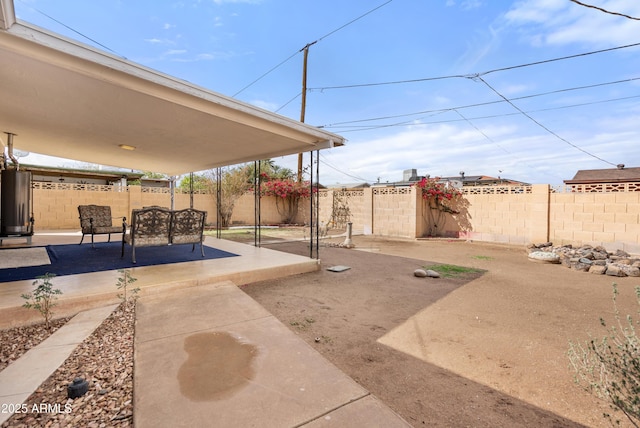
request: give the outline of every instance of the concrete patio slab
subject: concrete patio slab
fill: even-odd
[[[318,260],[208,236],[205,240],[206,245],[238,255],[237,257],[131,268],[131,275],[137,279],[135,286],[139,288],[142,296],[214,282],[229,280],[237,284],[242,284],[285,276],[315,271],[319,269]],[[59,296],[55,310],[55,317],[72,316],[80,311],[120,302],[116,283],[120,274],[115,270],[83,274],[55,277],[52,281],[54,288],[58,288],[64,293]],[[39,314],[22,307],[24,300],[20,296],[33,290],[33,280],[25,280],[2,283],[0,290],[0,328],[7,328],[39,321]],[[69,243],[57,236],[38,236],[35,245],[54,243]]]
[[[140,298],[137,309],[134,379],[135,427],[181,426],[270,427],[325,426],[342,426],[339,421],[357,417],[358,426],[408,427],[407,423],[323,357],[230,281],[177,290]]]

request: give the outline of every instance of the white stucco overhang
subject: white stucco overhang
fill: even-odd
[[[0,0],[0,142],[7,144],[6,132],[17,134],[12,141],[15,149],[99,164],[175,175],[222,166],[344,145],[342,137],[213,92],[22,22],[16,21],[12,0]],[[136,147],[133,151],[123,150],[120,145]]]

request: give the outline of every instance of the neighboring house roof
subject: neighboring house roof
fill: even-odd
[[[486,185],[530,185],[530,183],[520,181],[507,178],[487,176],[482,175],[474,176],[466,176],[461,178],[460,176],[454,177],[443,177],[442,180],[457,181],[461,181],[463,184],[463,186]]]
[[[635,167],[627,168],[623,166],[622,167],[606,169],[583,170],[579,170],[571,180],[564,180],[564,184],[580,184],[601,183],[624,182],[640,182],[640,167]]]
[[[42,29],[16,19],[12,0],[0,0],[0,48],[2,93],[0,97],[0,132],[16,134],[13,145],[20,150],[105,165],[176,175],[244,162],[275,157],[343,145],[343,137],[213,92]],[[0,147],[8,144],[9,136],[0,133]]]
[[[362,183],[342,183],[327,185],[323,186],[328,189],[352,189],[365,188],[370,187],[370,184],[369,184],[365,182],[360,182]]]
[[[478,186],[501,185],[529,185],[529,183],[519,181],[505,178],[497,178],[483,175],[471,176],[465,176],[463,177],[459,176],[445,177],[429,177],[434,179],[437,178],[439,182],[448,182],[455,186]],[[395,182],[375,183],[371,186],[376,187],[386,187],[388,186],[401,187],[413,186],[416,182],[421,180],[425,176],[413,175],[411,179]]]

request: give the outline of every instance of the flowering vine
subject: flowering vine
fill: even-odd
[[[462,193],[455,187],[439,182],[439,176],[433,179],[423,178],[418,182],[413,185],[420,190],[422,198],[426,206],[423,210],[423,215],[427,225],[427,236],[440,236],[445,233],[444,228],[447,218],[443,213],[456,214],[461,214],[453,207],[458,207],[462,199]]]
[[[284,223],[288,224],[292,223],[296,216],[298,211],[299,200],[310,196],[311,193],[309,181],[298,181],[291,178],[272,178],[262,172],[261,179],[260,192],[262,196],[272,196],[276,197],[276,206],[279,212],[284,218]]]
[[[428,202],[430,208],[454,214],[458,214],[458,212],[453,208],[462,197],[462,193],[456,188],[450,185],[439,182],[439,177],[432,179],[424,177],[413,186],[421,190],[422,199]]]

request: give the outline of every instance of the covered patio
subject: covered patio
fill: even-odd
[[[345,140],[339,136],[216,93],[21,21],[16,18],[12,0],[0,0],[0,53],[4,66],[0,68],[0,79],[3,83],[3,95],[0,99],[0,168],[20,166],[13,155],[14,149],[115,167],[157,172],[173,176],[247,162],[341,146]],[[282,268],[286,256],[216,239],[214,247],[235,247],[230,251],[242,255],[232,262],[201,261],[175,275],[163,271],[163,266],[135,269],[142,289],[161,279],[162,284],[195,284],[215,277],[243,282],[264,277],[254,271],[267,269],[284,275],[318,268],[315,260],[295,260],[290,268]],[[90,281],[81,275],[76,278],[59,277],[56,282],[65,290],[65,298],[72,299],[79,282],[94,284],[99,290],[101,281],[114,285],[115,272],[94,273]],[[21,305],[9,296],[20,296],[23,280],[3,287],[2,310]],[[45,245],[52,241],[80,242],[68,236],[39,234],[37,228],[32,245]],[[103,295],[98,291],[87,294]]]
[[[158,413],[159,406],[181,421],[202,419],[210,423],[247,426],[238,419],[241,415],[252,423],[265,422],[263,426],[325,426],[329,420],[385,421],[384,426],[408,426],[405,422],[317,353],[234,285],[319,270],[319,260],[206,236],[205,244],[238,255],[230,258],[131,268],[140,292],[141,315],[136,317],[143,331],[136,334],[134,422],[140,426],[174,425]],[[111,166],[164,173],[171,176],[279,156],[320,150],[345,144],[342,137],[223,96],[16,20],[12,0],[0,0],[0,54],[5,65],[0,70],[4,90],[0,103],[0,131],[2,135],[2,166],[6,167],[14,149]],[[227,335],[235,340],[250,340],[257,348],[256,380],[238,393],[230,393],[213,401],[189,400],[174,382],[186,355],[182,345],[204,331],[211,335]],[[59,317],[118,302],[117,271],[107,271],[55,277],[55,287],[62,291],[55,314]],[[37,320],[38,313],[24,309],[21,294],[32,291],[32,279],[0,283],[0,329]],[[21,375],[47,364],[47,357],[29,357],[29,352],[13,364],[20,376],[10,377],[11,365],[2,371],[5,387],[0,393],[0,402],[23,402],[39,380],[23,388]],[[78,244],[79,233],[35,231],[30,245]],[[202,343],[198,351],[210,356],[217,351]],[[225,368],[211,366],[204,376],[212,376]],[[175,405],[178,398],[191,406]],[[25,246],[12,241],[8,247]],[[178,333],[168,331],[180,325]]]
[[[18,161],[13,155],[13,149],[114,167],[154,172],[174,176],[275,157],[310,152],[311,157],[320,150],[344,145],[343,137],[211,91],[21,21],[16,19],[12,0],[0,0],[0,54],[5,65],[0,70],[3,92],[0,102],[0,169]],[[319,171],[316,163],[312,180],[317,182]],[[216,217],[210,212],[209,219]]]

